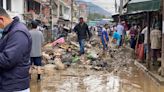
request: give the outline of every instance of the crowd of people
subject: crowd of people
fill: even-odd
[[[141,25],[136,23],[133,23],[129,25],[128,26],[127,22],[123,21],[118,23],[114,25],[109,25],[105,23],[104,25],[100,25],[92,27],[90,27],[90,31],[88,28],[87,34],[88,32],[93,34],[96,32],[98,37],[100,38],[100,43],[102,46],[104,51],[108,51],[106,50],[109,49],[111,45],[110,44],[117,47],[117,48],[130,46],[135,52],[136,56],[139,61],[145,62],[147,57],[148,47],[150,45],[151,49],[150,54],[151,52],[151,60],[152,65],[156,65],[154,64],[157,63],[157,59],[161,57],[161,38],[162,40],[161,34],[162,36],[161,30],[159,30],[159,26],[157,25],[155,25],[153,29],[152,27],[150,30],[150,44],[149,44],[148,43],[148,27],[146,22],[142,27]],[[79,31],[85,29],[81,29],[80,27]],[[77,30],[76,28],[75,30]],[[81,25],[81,22],[80,23]],[[90,36],[89,37],[90,39]]]

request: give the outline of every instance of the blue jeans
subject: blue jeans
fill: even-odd
[[[121,40],[122,39],[117,39],[117,43],[116,41],[117,46],[120,46]]]
[[[85,41],[86,40],[83,39],[79,40],[80,50],[80,54],[84,54],[85,50],[84,52],[84,47]]]
[[[104,50],[108,49],[108,44],[105,43],[105,41],[102,41],[103,47]]]
[[[144,44],[144,57],[146,60],[146,57],[148,49],[148,45],[146,44]]]

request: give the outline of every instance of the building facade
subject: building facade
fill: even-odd
[[[4,8],[8,12],[11,17],[17,16],[21,17],[19,18],[26,23],[29,22],[34,19],[38,19],[42,21],[41,22],[45,24],[45,25],[52,26],[56,24],[62,25],[64,24],[69,26],[71,25],[69,25],[71,21],[76,22],[79,20],[77,19],[78,13],[78,7],[74,0],[0,0],[0,6]],[[86,16],[85,7],[87,6],[83,5],[80,5],[80,11],[81,15]]]
[[[1,2],[0,6],[4,8],[6,11],[7,9],[8,14],[9,12],[10,17],[12,17],[12,18],[16,16],[18,16],[23,22],[26,20],[23,19],[24,9],[24,0],[0,0],[0,4]]]

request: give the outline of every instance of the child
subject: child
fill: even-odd
[[[120,34],[115,31],[113,35],[113,40],[111,41],[115,44],[116,44],[117,47],[119,47],[121,39],[121,36],[119,35]]]

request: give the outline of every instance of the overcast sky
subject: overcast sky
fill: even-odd
[[[91,2],[97,5],[110,12],[113,14],[115,13],[115,0],[85,0],[83,1]],[[119,0],[116,1],[119,3]]]

